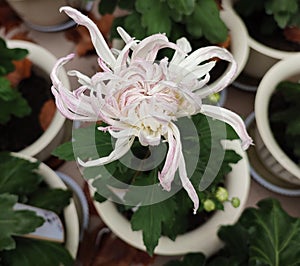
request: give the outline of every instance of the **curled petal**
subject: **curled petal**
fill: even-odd
[[[86,162],[84,162],[79,158],[77,158],[79,164],[83,166],[83,167],[87,167],[98,166],[106,164],[114,161],[119,159],[127,153],[131,147],[133,143],[134,139],[134,137],[130,137],[132,138],[121,138],[116,140],[115,148],[114,149],[108,156],[99,158],[94,160],[90,160]]]
[[[201,109],[201,113],[229,124],[236,132],[240,138],[242,142],[242,148],[245,150],[251,145],[253,144],[252,138],[248,135],[244,122],[239,115],[227,109],[216,106],[208,105],[203,104]]]
[[[107,64],[111,67],[114,67],[115,63],[115,58],[109,48],[105,40],[100,31],[94,22],[86,16],[77,10],[71,7],[65,6],[60,8],[60,12],[64,11],[67,15],[73,19],[76,23],[80,25],[84,25],[89,30],[91,37],[92,42],[99,57]]]
[[[193,201],[194,205],[194,213],[195,215],[199,207],[199,199],[195,189],[188,177],[187,175],[184,157],[181,151],[180,155],[179,164],[179,174],[181,182],[183,187],[186,191],[192,201]]]

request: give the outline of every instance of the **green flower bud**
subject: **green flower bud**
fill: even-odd
[[[215,195],[217,199],[221,202],[224,202],[228,200],[228,193],[227,189],[226,189],[223,187],[218,187],[216,192]]]
[[[208,96],[209,100],[212,104],[217,104],[219,101],[221,97],[220,98],[220,93],[216,92],[218,93],[211,94]]]
[[[240,206],[240,199],[236,197],[233,197],[231,200],[231,202],[232,206],[236,208]]]
[[[212,200],[208,199],[206,199],[203,204],[204,210],[208,211],[206,212],[210,212],[216,209],[214,208],[216,207],[214,202]]]

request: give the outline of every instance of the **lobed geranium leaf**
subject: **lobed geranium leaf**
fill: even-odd
[[[16,238],[16,244],[17,248],[13,250],[7,251],[0,253],[1,261],[0,263],[3,262],[3,265],[18,266],[72,266],[74,265],[74,261],[72,257],[68,251],[60,244],[48,241],[42,241],[30,239]]]
[[[16,248],[15,242],[12,235],[17,235],[26,234],[34,231],[38,227],[44,223],[44,218],[37,216],[35,212],[27,210],[13,210],[13,206],[17,203],[17,196],[6,193],[4,194],[0,194],[0,251],[5,250],[10,250]]]

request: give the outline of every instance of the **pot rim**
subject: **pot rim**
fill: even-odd
[[[28,41],[18,40],[6,40],[8,48],[23,48],[29,51],[28,57],[32,62],[35,65],[42,69],[49,76],[54,66],[58,59],[51,53],[40,45]],[[55,114],[49,126],[37,140],[19,152],[26,155],[34,157],[42,151],[43,151],[59,133],[63,127],[66,119],[60,113],[56,108]],[[67,88],[70,89],[70,85],[68,77],[66,71],[63,69],[61,69],[60,73],[62,81]]]
[[[64,209],[64,215],[65,231],[66,235],[65,240],[65,246],[69,251],[71,255],[74,259],[76,258],[79,245],[79,222],[77,212],[73,198],[72,198],[69,205]],[[64,182],[60,178],[52,169],[42,162],[40,162],[37,172],[38,173],[43,176],[43,179],[50,187],[55,188],[68,189]],[[21,158],[29,161],[34,162],[38,161],[37,159],[22,153],[11,153],[13,156]]]
[[[224,205],[224,211],[218,211],[205,223],[196,229],[179,236],[173,241],[164,236],[160,238],[158,246],[155,248],[154,253],[160,255],[182,255],[191,252],[202,252],[209,256],[211,255],[221,248],[223,244],[217,235],[217,231],[222,224],[232,224],[237,221],[243,210],[246,204],[250,188],[250,175],[247,155],[241,148],[239,140],[229,141],[227,140],[223,143],[226,149],[233,149],[239,153],[243,158],[236,164],[232,166],[232,171],[228,174],[226,179],[228,184],[227,188],[229,195],[235,196],[240,199],[240,206],[237,208],[232,207],[230,203],[226,202]],[[146,251],[142,238],[142,231],[132,231],[129,221],[118,212],[114,204],[110,201],[107,201],[101,204],[94,200],[94,204],[98,213],[104,222],[111,230],[115,234],[124,241],[138,249]],[[94,190],[90,184],[89,186],[91,195],[94,191]],[[205,241],[201,241],[201,239],[205,239]]]
[[[261,81],[258,87],[255,99],[254,107],[257,127],[260,135],[265,145],[270,152],[273,156],[280,164],[284,168],[300,180],[300,170],[299,166],[290,159],[281,148],[276,141],[272,133],[269,122],[268,115],[268,107],[270,102],[270,98],[278,83],[283,80],[287,79],[300,73],[299,67],[300,54],[282,60],[272,66],[264,76]]]

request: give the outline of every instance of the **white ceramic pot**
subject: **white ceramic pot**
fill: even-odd
[[[74,259],[76,258],[79,244],[79,221],[75,204],[73,199],[71,199],[70,203],[64,210],[63,215],[64,213],[65,235],[65,246],[68,250]],[[57,174],[50,168],[45,164],[41,162],[37,171],[43,178],[43,179],[47,185],[52,188],[56,188],[67,189],[67,187]],[[36,159],[23,154],[17,153],[13,153],[13,155],[30,161],[35,162]]]
[[[247,74],[252,77],[256,78],[261,79],[268,70],[276,63],[280,60],[300,53],[300,52],[291,52],[275,49],[267,46],[257,41],[248,35],[248,44],[250,48],[248,61],[246,63],[243,72]],[[233,3],[238,0],[223,0],[223,5],[227,7],[233,11],[237,15],[233,8]]]
[[[232,224],[236,222],[244,208],[248,195],[250,187],[250,177],[247,157],[245,152],[242,151],[239,141],[226,141],[225,147],[228,149],[234,149],[244,158],[233,166],[232,172],[226,177],[226,184],[229,194],[239,197],[241,203],[240,207],[236,208],[232,207],[229,203],[225,203],[225,207],[224,211],[217,211],[207,222],[196,229],[177,237],[175,241],[173,241],[166,237],[161,237],[159,241],[158,245],[154,251],[155,254],[166,255],[180,255],[192,252],[203,252],[208,256],[213,254],[222,247],[222,243],[217,236],[217,231],[221,225]],[[132,231],[130,223],[125,217],[120,214],[113,203],[109,201],[103,202],[105,203],[94,202],[98,212],[105,224],[120,238],[129,244],[141,250],[145,250],[141,231]]]
[[[64,135],[64,127],[65,119],[57,109],[51,123],[45,132],[33,143],[24,149],[18,152],[36,158],[42,161],[48,158],[55,147],[62,143]],[[28,58],[38,67],[42,70],[49,76],[57,60],[57,58],[47,50],[40,46],[31,42],[15,40],[7,40],[7,46],[11,48],[26,48],[29,52]],[[60,73],[63,82],[67,88],[70,88],[69,80],[65,71],[63,69]],[[49,86],[49,90],[51,89]]]
[[[221,10],[220,15],[222,19],[228,28],[231,40],[230,46],[230,50],[237,64],[238,68],[236,73],[234,79],[238,77],[238,76],[243,70],[248,59],[249,53],[248,39],[248,35],[247,30],[244,24],[241,20],[239,16],[227,5],[223,5],[223,10]]]
[[[43,31],[51,31],[62,30],[69,27],[74,25],[73,21],[70,20],[68,16],[64,14],[59,12],[59,8],[63,6],[71,6],[78,9],[84,9],[89,1],[89,6],[91,6],[91,1],[87,0],[7,0],[8,3],[14,10],[23,20],[27,25],[36,30]]]
[[[300,168],[285,154],[276,141],[271,130],[269,120],[268,118],[269,114],[268,110],[269,108],[270,99],[276,87],[279,82],[293,78],[300,79],[300,70],[299,66],[300,58],[300,54],[283,60],[275,64],[265,75],[261,81],[258,88],[255,100],[255,114],[257,127],[258,131],[256,145],[259,151],[258,154],[262,157],[262,161],[274,175],[289,183],[300,185]]]

